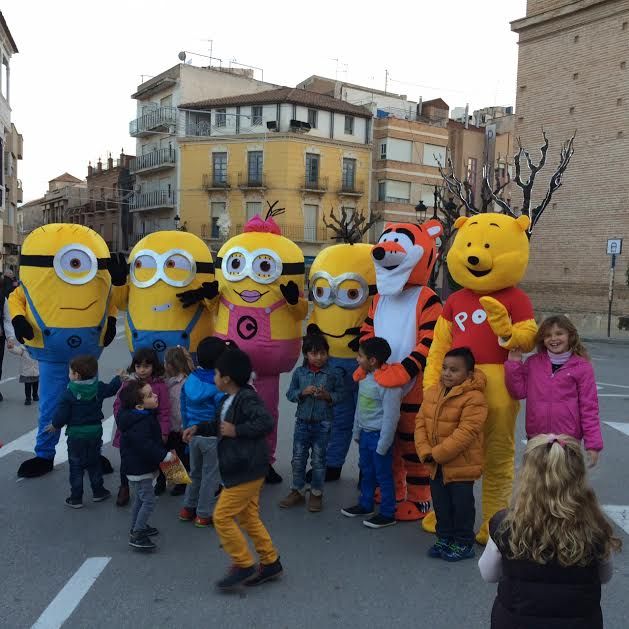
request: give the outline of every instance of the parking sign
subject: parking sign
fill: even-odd
[[[622,245],[623,239],[608,239],[607,244],[607,255],[620,255],[622,251]]]

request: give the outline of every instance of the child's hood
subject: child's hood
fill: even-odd
[[[214,370],[197,369],[188,377],[184,385],[184,389],[186,396],[190,401],[199,402],[205,401],[215,397],[218,393],[218,389],[214,383]]]
[[[482,371],[475,369],[471,376],[462,383],[452,388],[449,394],[450,396],[464,394],[476,390],[484,393],[487,384],[487,380],[485,375]],[[439,387],[443,388],[442,383]]]
[[[134,409],[122,409],[116,417],[116,423],[120,431],[124,432],[130,429],[137,424],[146,421],[148,417],[155,416],[155,411]]]

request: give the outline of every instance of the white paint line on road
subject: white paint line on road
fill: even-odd
[[[598,397],[602,397],[621,398],[629,398],[629,392],[628,392],[624,394],[608,394],[600,393],[599,392]]]
[[[629,436],[629,423],[613,422],[605,421],[603,423],[621,432],[627,436]]]
[[[618,388],[629,389],[629,385],[624,385],[609,383],[601,382],[597,382],[597,386],[598,385],[605,387],[614,387]]]
[[[12,377],[8,378],[5,379],[1,380],[0,381],[0,385],[12,381],[17,380],[17,377]]]
[[[618,526],[622,528],[625,533],[629,536],[629,506],[609,505],[603,505],[602,507],[605,512]]]
[[[110,561],[112,557],[92,557],[87,559],[65,585],[40,616],[31,629],[59,629],[74,611]]]

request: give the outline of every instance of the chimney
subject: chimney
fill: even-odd
[[[93,166],[91,164],[91,160],[88,165],[88,177],[91,177],[93,173]]]
[[[102,162],[100,156],[97,163],[97,173],[101,173],[102,171]]]
[[[107,162],[108,162],[108,168],[109,170],[113,169],[113,159],[110,152]]]

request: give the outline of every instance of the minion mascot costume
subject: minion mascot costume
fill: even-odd
[[[281,213],[284,209],[274,209],[275,203],[270,207],[264,220],[258,214],[245,224],[243,233],[229,239],[220,249],[216,262],[216,272],[219,283],[220,297],[218,305],[215,336],[231,339],[250,357],[256,375],[255,388],[274,419],[274,428],[268,439],[271,460],[266,483],[278,483],[283,480],[274,470],[279,404],[279,375],[292,370],[300,354],[303,322],[307,314],[308,304],[304,296],[304,257],[300,247],[281,235],[280,229],[273,217]]]
[[[40,381],[39,421],[35,449],[35,457],[22,463],[18,471],[19,477],[37,477],[52,471],[56,449],[60,432],[47,433],[44,429],[51,423],[58,398],[63,394],[68,382],[68,362],[77,355],[88,354],[99,357],[103,348],[111,343],[116,333],[115,308],[110,300],[111,278],[108,269],[111,255],[102,237],[89,228],[74,224],[50,224],[36,229],[27,236],[22,247],[20,262],[20,285],[9,295],[9,309],[18,342],[26,344],[32,357],[39,361]]]
[[[489,411],[485,429],[484,451],[485,455],[482,489],[483,524],[476,537],[477,543],[486,544],[489,536],[488,522],[495,513],[507,507],[511,495],[514,472],[515,442],[515,424],[520,404],[510,396],[504,382],[504,365],[510,349],[518,348],[525,352],[533,350],[537,327],[530,298],[517,286],[525,274],[529,258],[529,236],[554,192],[561,184],[561,177],[573,153],[572,144],[574,137],[562,149],[560,167],[552,178],[545,198],[541,205],[529,211],[531,191],[535,175],[544,165],[548,142],[544,134],[545,143],[541,150],[542,158],[538,166],[532,165],[529,155],[521,146],[516,158],[516,182],[524,191],[522,214],[518,217],[505,201],[496,196],[485,178],[483,185],[504,213],[479,213],[460,193],[463,185],[454,177],[451,164],[449,175],[442,173],[450,191],[461,199],[471,217],[461,217],[454,223],[458,232],[447,256],[448,269],[455,282],[463,288],[450,296],[437,323],[423,385],[428,388],[439,380],[444,354],[452,348],[469,347],[475,356],[477,366],[487,377],[486,395]],[[519,159],[524,152],[532,172],[527,183],[521,181]],[[423,528],[429,532],[435,532],[436,519],[433,512],[423,523]]]
[[[414,445],[415,418],[423,398],[422,388],[423,374],[432,340],[434,327],[442,309],[439,297],[427,286],[437,255],[435,241],[443,232],[443,225],[437,220],[431,220],[421,225],[409,223],[387,224],[378,242],[371,250],[376,272],[377,292],[361,330],[362,340],[374,336],[386,338],[392,350],[390,367],[377,376],[378,383],[386,387],[402,387],[403,395],[397,432],[394,440],[393,467],[397,504],[395,516],[397,520],[410,521],[424,518],[430,507],[429,472],[419,460]]]
[[[213,300],[218,294],[218,284],[214,279],[214,267],[210,250],[202,240],[192,233],[179,231],[163,231],[149,234],[138,242],[129,254],[129,264],[118,256],[116,263],[118,271],[114,276],[116,304],[119,309],[126,310],[126,335],[129,349],[133,354],[138,348],[147,347],[154,349],[162,362],[166,348],[177,346],[185,347],[194,357],[199,341],[213,333]],[[191,311],[184,308],[193,305],[197,307]],[[128,268],[130,281],[125,281]]]
[[[377,219],[373,217],[368,223],[362,214],[353,213],[349,218],[344,208],[339,219],[331,212],[331,223],[324,222],[327,227],[335,233],[335,239],[343,243],[327,247],[320,252],[311,266],[309,285],[313,308],[307,329],[308,333],[319,333],[327,338],[330,348],[329,365],[340,369],[344,375],[344,397],[333,407],[334,417],[327,452],[326,482],[334,481],[339,479],[351,442],[358,391],[358,385],[353,379],[360,334],[360,327],[367,315],[376,287],[375,270],[371,255],[372,246],[361,242],[363,236]]]

